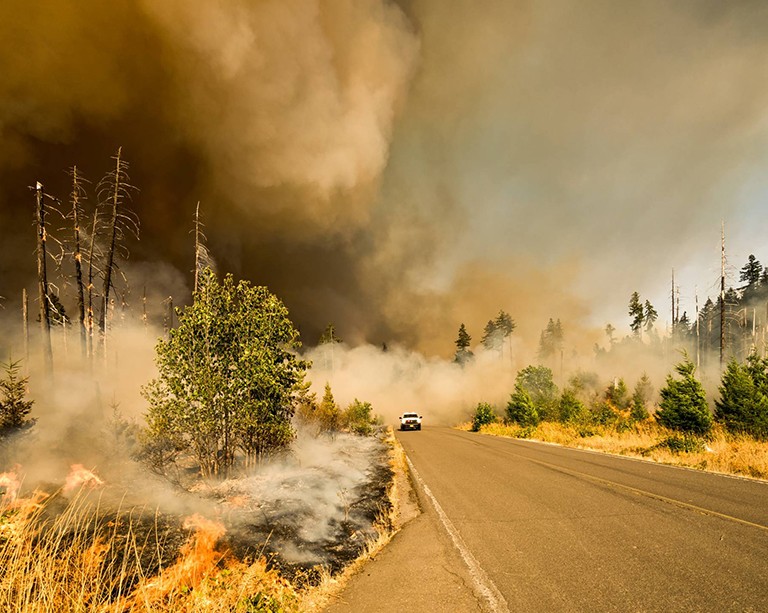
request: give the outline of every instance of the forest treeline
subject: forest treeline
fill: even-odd
[[[525,428],[534,428],[544,421],[576,425],[582,437],[596,434],[595,426],[607,426],[618,432],[631,430],[643,422],[653,422],[687,436],[707,438],[716,422],[732,434],[751,436],[759,440],[768,440],[768,359],[752,352],[743,363],[731,358],[722,376],[712,412],[703,386],[696,376],[696,367],[687,353],[675,367],[675,373],[667,376],[665,384],[659,391],[657,403],[653,385],[645,373],[639,378],[631,391],[623,379],[617,378],[605,386],[594,373],[579,373],[571,377],[561,391],[554,381],[552,370],[545,366],[531,364],[517,373],[514,388],[501,415],[487,402],[478,403],[474,413],[472,429],[476,431],[498,419],[517,424]]]

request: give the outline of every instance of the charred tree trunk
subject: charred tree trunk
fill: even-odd
[[[25,362],[28,369],[29,357],[29,341],[28,318],[28,297],[26,288],[22,288],[22,317],[23,339]]]
[[[723,371],[725,354],[725,249],[724,226],[724,221],[721,225],[721,267],[720,290],[720,342],[719,351],[720,369]]]
[[[74,238],[74,247],[73,256],[75,268],[76,283],[77,289],[80,330],[81,352],[84,357],[87,355],[87,343],[84,290],[83,281],[80,227],[80,205],[81,189],[77,166],[74,166],[72,170],[73,187],[72,192],[72,206]]]
[[[86,323],[88,355],[92,357],[93,353],[93,333],[94,325],[93,294],[94,287],[93,280],[93,275],[94,269],[93,265],[96,239],[98,216],[98,207],[94,212],[90,241],[88,260],[87,296]]]
[[[37,251],[38,289],[40,308],[40,315],[41,337],[45,364],[50,374],[52,370],[52,352],[50,328],[50,309],[48,299],[48,289],[46,259],[46,244],[47,236],[45,226],[45,209],[43,185],[38,181],[36,185],[36,211],[38,232]]]
[[[194,226],[195,224],[195,258],[194,281],[193,297],[197,295],[199,283],[199,278],[201,267],[201,240],[200,233],[199,210],[200,203],[198,202],[196,208]]]
[[[107,248],[107,254],[106,265],[104,271],[104,282],[102,295],[103,299],[103,307],[101,313],[99,325],[102,336],[106,334],[107,308],[109,302],[109,294],[112,282],[112,275],[115,257],[115,251],[117,239],[117,227],[119,207],[121,200],[123,170],[121,160],[123,148],[119,147],[115,158],[116,162],[112,187],[110,197],[110,210],[109,233],[110,239]]]
[[[143,288],[142,303],[142,318],[143,326],[146,333],[148,325],[147,307],[146,284]]]

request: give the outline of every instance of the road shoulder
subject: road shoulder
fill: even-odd
[[[400,514],[403,525],[387,546],[350,578],[343,590],[336,595],[333,602],[324,610],[328,613],[376,613],[408,611],[414,613],[428,613],[443,611],[483,611],[474,593],[467,569],[442,526],[434,509],[421,491],[414,487],[407,473],[399,471],[397,484],[401,503]]]

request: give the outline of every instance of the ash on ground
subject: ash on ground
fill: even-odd
[[[265,556],[289,579],[299,575],[310,577],[313,570],[322,565],[334,573],[359,556],[368,539],[376,537],[375,523],[387,520],[390,502],[386,493],[393,476],[389,461],[388,446],[378,437],[365,437],[340,433],[333,437],[299,437],[289,458],[262,467],[253,475],[225,481],[214,485],[211,492],[224,508],[222,518],[227,528],[228,545],[238,558]]]

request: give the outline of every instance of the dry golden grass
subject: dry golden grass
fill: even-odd
[[[93,611],[101,613],[152,612],[170,613],[259,611],[286,613],[316,611],[323,608],[365,561],[375,556],[393,536],[397,512],[397,497],[393,479],[389,494],[393,506],[381,512],[374,537],[369,540],[361,556],[338,576],[320,568],[320,581],[305,585],[294,585],[268,567],[264,558],[246,562],[236,559],[219,545],[225,529],[220,523],[196,515],[186,518],[184,528],[190,532],[175,561],[162,565],[164,537],[159,526],[147,530],[146,517],[139,529],[134,517],[125,510],[105,513],[87,481],[67,500],[60,492],[54,495],[37,492],[27,497],[17,497],[18,481],[12,473],[4,473],[0,478],[0,485],[6,492],[0,500],[0,611],[37,612],[72,612]],[[388,439],[393,470],[400,461],[394,436],[390,430]]]
[[[109,518],[81,491],[61,509],[62,499],[37,492],[26,498],[5,497],[0,505],[0,610],[26,612],[96,611],[106,613],[142,611],[163,612],[280,610],[287,612],[301,610],[301,593],[274,571],[267,569],[265,560],[248,563],[238,561],[216,547],[223,530],[221,525],[198,516],[189,517],[185,527],[192,532],[176,561],[156,574],[148,573],[141,563],[164,545],[158,530],[139,540],[132,519],[118,512]]]
[[[768,442],[762,442],[749,437],[730,434],[717,426],[708,440],[701,442],[701,448],[694,451],[673,451],[664,442],[679,435],[650,421],[638,423],[627,429],[618,429],[606,426],[584,426],[544,422],[533,428],[525,428],[515,424],[505,425],[499,422],[481,427],[481,433],[516,438],[526,438],[568,446],[648,459],[662,463],[756,478],[768,479]],[[471,424],[461,424],[458,428],[468,430]]]

